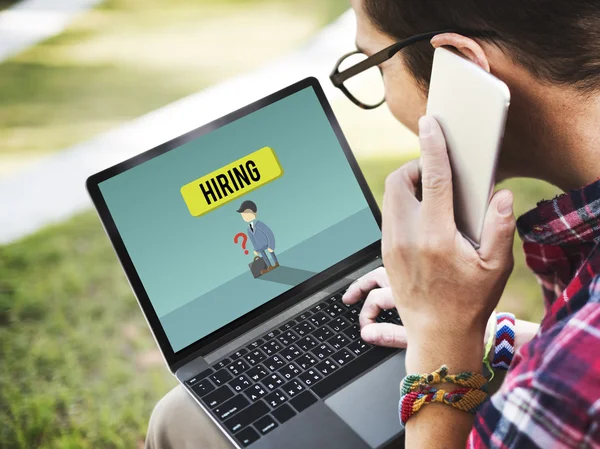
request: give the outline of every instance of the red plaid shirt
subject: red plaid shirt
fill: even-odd
[[[500,391],[494,395],[480,408],[467,444],[469,448],[520,448],[540,447],[545,449],[564,448],[600,448],[600,180],[581,189],[563,195],[551,201],[541,202],[538,207],[520,217],[517,223],[520,236],[523,240],[527,263],[536,275],[542,287],[545,299],[546,311],[540,330],[533,340],[519,349],[515,355]]]

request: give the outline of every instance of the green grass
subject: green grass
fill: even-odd
[[[49,228],[16,243],[0,248],[0,446],[13,448],[89,448],[131,448],[143,440],[149,415],[155,402],[175,384],[163,363],[155,360],[155,345],[113,252],[95,214],[88,212],[60,225]],[[501,309],[516,312],[520,318],[535,320],[541,319],[542,303],[537,284],[524,265],[520,249],[516,243],[517,265],[502,302]],[[533,206],[538,199],[552,197],[556,190],[536,181],[515,180],[506,184],[515,192],[517,213]],[[376,197],[381,200],[385,176],[407,159],[366,159],[361,165]]]
[[[0,64],[0,155],[31,157],[60,150],[199,90],[223,79],[259,66],[299,45],[320,28],[349,7],[345,0],[290,2],[283,0],[171,0],[166,3],[160,0],[107,0],[97,8],[82,15],[63,33]]]

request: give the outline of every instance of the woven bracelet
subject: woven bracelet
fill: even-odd
[[[509,368],[515,352],[515,315],[508,313],[499,313],[497,316],[497,327],[494,354],[491,366],[495,369],[499,368],[506,370]]]
[[[422,390],[424,386],[436,383],[450,383],[460,385],[466,387],[480,389],[487,383],[487,379],[482,374],[474,372],[465,372],[454,375],[448,375],[448,366],[442,365],[439,369],[429,374],[418,374],[408,375],[403,378],[400,387],[400,392],[401,396],[418,390]]]

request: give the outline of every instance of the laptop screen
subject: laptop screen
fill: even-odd
[[[313,87],[308,87],[119,174],[100,183],[99,188],[118,231],[174,352],[185,348],[380,239],[380,229]]]

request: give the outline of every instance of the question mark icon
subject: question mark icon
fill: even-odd
[[[246,246],[247,240],[248,238],[246,234],[242,232],[239,233],[234,236],[234,242],[236,245],[241,237],[242,241],[242,247],[244,250],[244,254],[248,255],[248,250],[246,250]]]

